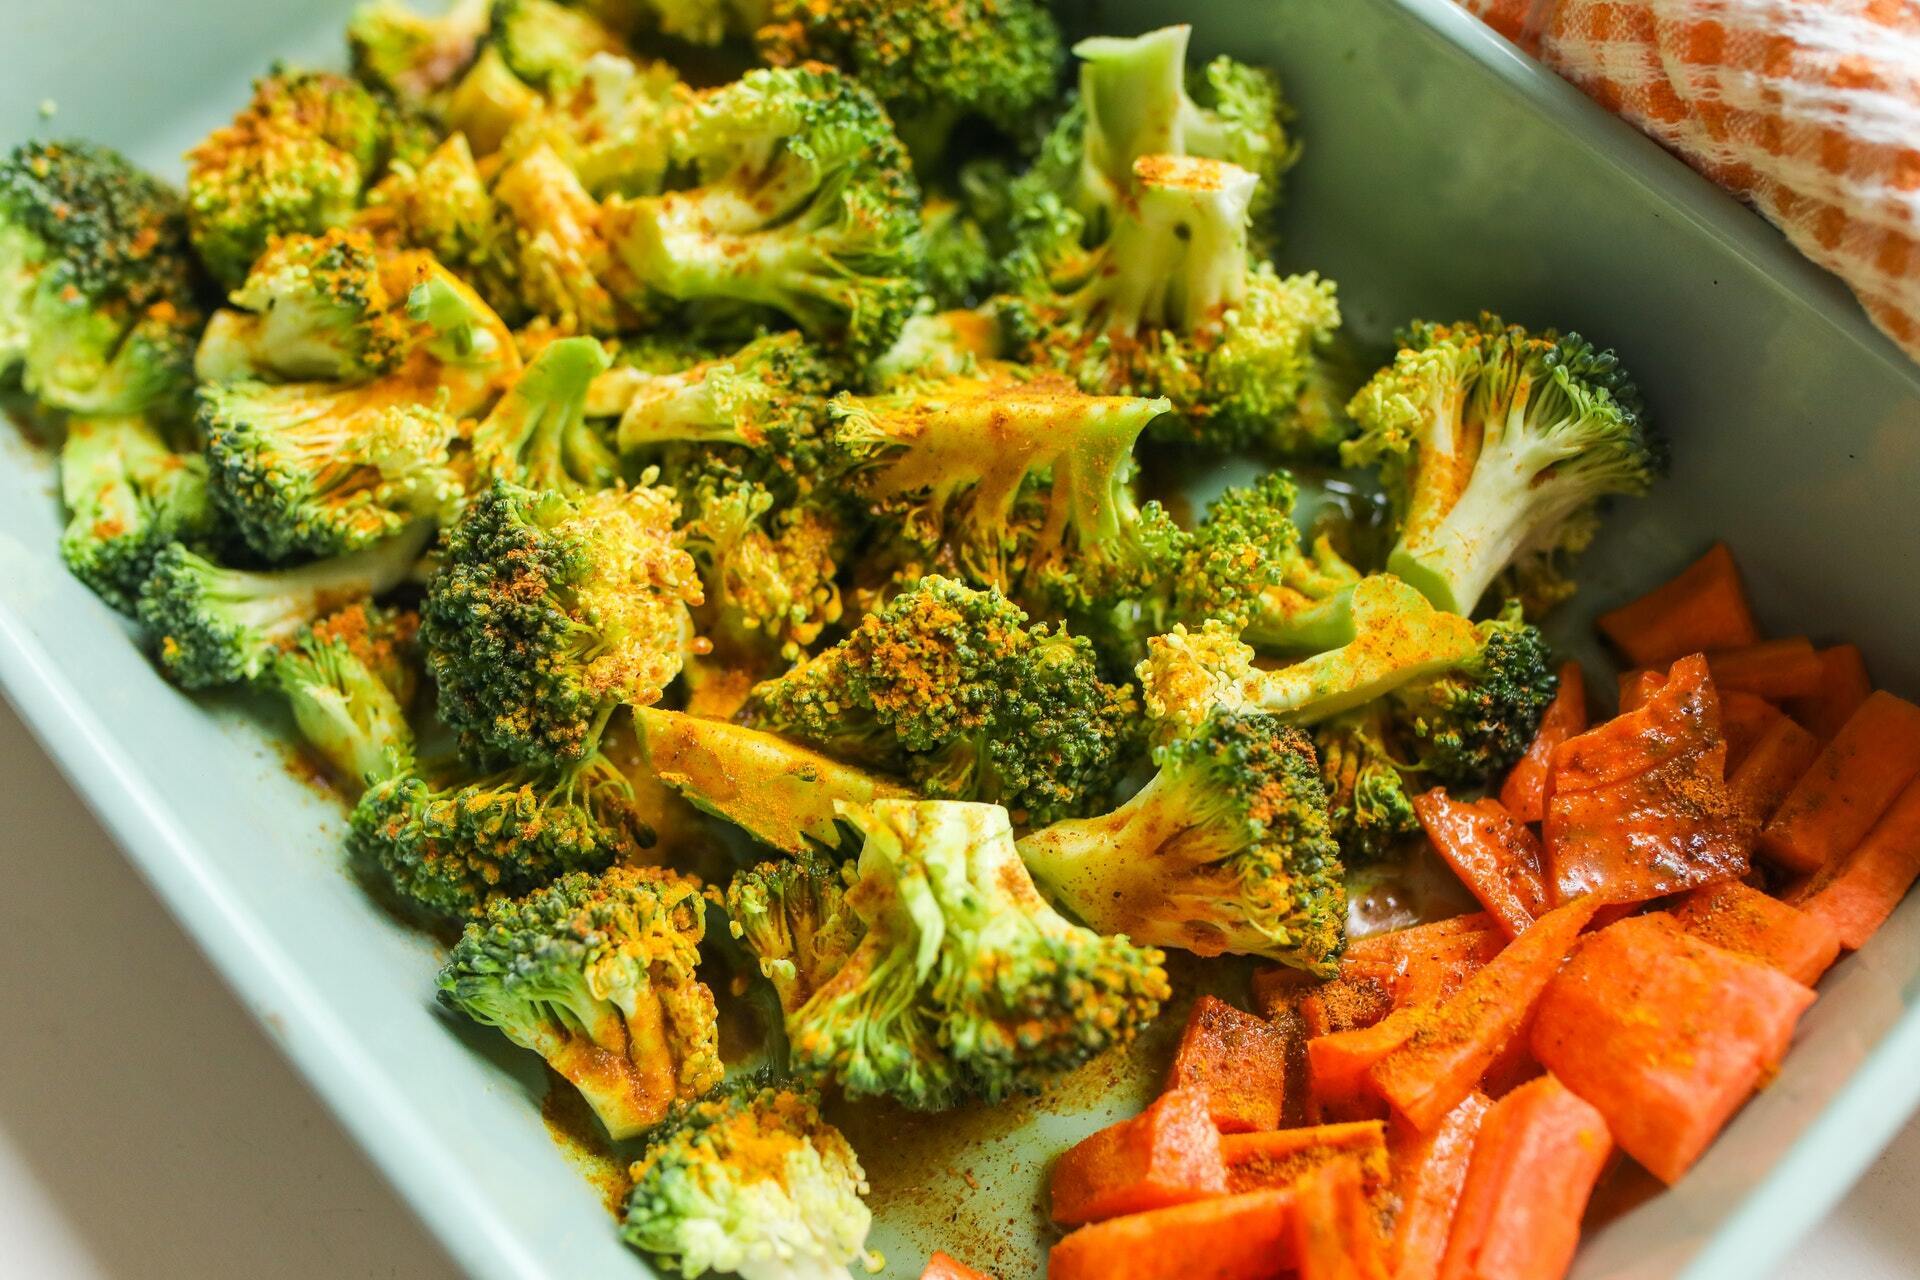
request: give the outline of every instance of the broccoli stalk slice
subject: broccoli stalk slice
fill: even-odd
[[[474,431],[473,449],[477,464],[485,474],[536,490],[578,494],[610,484],[619,474],[618,459],[586,422],[585,407],[591,383],[610,363],[605,349],[594,338],[578,337],[553,342],[532,361],[502,399]]]

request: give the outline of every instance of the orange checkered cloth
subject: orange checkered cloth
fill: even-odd
[[[1848,282],[1875,323],[1920,361],[1920,59],[1920,0],[1460,0],[1464,7],[1763,213],[1806,255]]]

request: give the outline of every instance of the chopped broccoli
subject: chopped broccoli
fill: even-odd
[[[854,869],[811,850],[776,861],[766,861],[735,873],[725,895],[730,931],[753,956],[761,975],[772,986],[782,1011],[799,1009],[832,978],[858,946],[866,930],[859,916],[846,903],[846,893]]]
[[[832,69],[811,64],[794,69],[762,69],[698,97],[676,137],[675,160],[695,172],[697,185],[655,196],[611,197],[604,205],[603,229],[628,280],[624,295],[634,306],[650,310],[656,298],[698,304],[706,313],[751,315],[766,307],[790,317],[810,336],[841,346],[861,360],[888,348],[921,295],[924,265],[918,215],[919,191],[884,111],[867,90]]]
[[[845,1277],[849,1264],[870,1261],[865,1244],[872,1216],[860,1197],[869,1189],[856,1154],[843,1135],[823,1118],[812,1092],[764,1079],[758,1073],[738,1078],[701,1102],[675,1108],[631,1173],[633,1188],[625,1211],[623,1234],[630,1244],[664,1258],[682,1275],[697,1276],[713,1271],[766,1280]]]
[[[1484,314],[1479,321],[1448,325],[1416,324],[1404,334],[1398,356],[1356,395],[1351,408],[1364,433],[1342,448],[1348,464],[1378,467],[1400,522],[1400,535],[1387,568],[1428,594],[1442,608],[1471,614],[1488,587],[1509,565],[1538,570],[1555,554],[1577,552],[1591,537],[1590,509],[1604,495],[1645,493],[1665,463],[1663,444],[1646,429],[1638,390],[1611,351],[1599,351],[1576,334],[1534,333]]]
[[[453,0],[443,13],[431,17],[416,12],[397,0],[373,0],[358,7],[346,26],[354,73],[363,81],[410,106],[425,109],[467,68],[490,24],[492,0]]]
[[[70,570],[114,608],[131,613],[156,556],[170,543],[179,542],[202,548],[221,540],[226,530],[209,493],[204,459],[200,455],[175,453],[149,421],[142,417],[76,418],[69,419],[60,455],[60,482],[69,518],[61,539],[61,555]]]
[[[918,313],[908,320],[892,346],[868,364],[865,373],[866,386],[877,392],[906,391],[916,382],[977,376],[986,362],[999,360],[1008,354],[999,315],[984,309]]]
[[[502,56],[500,50],[489,42],[448,93],[444,113],[447,126],[465,137],[476,155],[488,156],[495,152],[514,129],[536,119],[545,108],[545,100],[538,90],[515,75]]]
[[[682,542],[700,568],[705,603],[700,615],[702,634],[712,642],[715,655],[762,672],[772,664],[797,662],[828,627],[841,620],[842,602],[835,575],[851,540],[845,522],[825,503],[806,500],[778,507],[767,487],[753,480],[710,474],[703,475],[687,495],[688,518],[681,531]]]
[[[286,699],[300,733],[341,783],[357,791],[410,766],[413,758],[413,735],[404,711],[414,686],[411,651],[418,624],[418,614],[359,602],[319,620],[303,631],[293,646],[273,659],[272,680]]]
[[[356,600],[380,596],[409,578],[433,530],[430,523],[422,522],[382,543],[341,556],[270,573],[226,568],[176,542],[160,552],[141,591],[137,613],[166,673],[186,689],[201,689],[257,679],[270,671],[277,653],[295,641],[303,628],[318,618]]]
[[[1388,707],[1378,702],[1329,719],[1315,727],[1313,734],[1329,799],[1329,815],[1333,833],[1349,863],[1372,862],[1390,853],[1403,838],[1421,830],[1403,775],[1412,770],[1395,757],[1393,744],[1394,730]]]
[[[1101,681],[1089,643],[1056,627],[1029,625],[1026,613],[999,594],[934,576],[899,596],[880,613],[866,616],[846,640],[753,690],[744,713],[748,724],[815,745],[837,757],[909,776],[930,798],[1001,802],[1025,820],[1045,822],[1101,804],[1133,745],[1130,725],[1138,710],[1128,690]]]
[[[550,91],[578,80],[584,65],[596,54],[630,55],[626,40],[586,10],[550,0],[493,0],[488,40],[514,76],[542,91]]]
[[[998,264],[984,228],[954,200],[929,196],[922,209],[922,234],[925,247],[928,291],[935,305],[944,308],[971,307],[985,298],[998,274]]]
[[[201,313],[196,297],[199,275],[187,243],[181,198],[110,150],[80,142],[30,142],[15,148],[0,164],[0,380],[18,370],[24,389],[48,408],[93,416],[146,415],[165,427],[184,415],[192,383],[191,358]]]
[[[695,976],[706,906],[697,880],[660,869],[614,868],[597,877],[573,872],[519,900],[495,899],[483,920],[469,925],[438,976],[441,1003],[503,1033],[516,1044],[539,1053],[554,1070],[577,1087],[615,1140],[641,1135],[663,1121],[675,1101],[690,1101],[708,1092],[721,1078],[712,994]]]
[[[1189,732],[1172,738],[1155,749],[1156,772],[1144,788],[1119,808],[1100,816],[1058,823],[1022,837],[1018,851],[1037,881],[1072,913],[1103,933],[1122,933],[1146,943],[1184,948],[1203,955],[1254,954],[1327,975],[1342,950],[1346,908],[1339,851],[1329,828],[1326,796],[1312,743],[1303,732],[1270,715],[1215,709]]]
[[[620,474],[618,458],[585,418],[585,405],[593,379],[608,368],[609,358],[597,340],[583,337],[554,341],[532,360],[473,434],[473,456],[479,473],[539,491],[578,497],[616,482]]]
[[[677,506],[671,490],[647,487],[607,489],[575,499],[498,482],[474,497],[446,539],[443,562],[432,581],[423,611],[423,637],[438,688],[440,714],[472,752],[490,752],[539,768],[577,762],[591,755],[611,713],[623,704],[650,705],[676,676],[695,639],[689,607],[702,601],[697,567],[673,537]]]

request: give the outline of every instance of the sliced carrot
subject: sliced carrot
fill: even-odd
[[[1719,729],[1718,702],[1703,658],[1696,655],[1675,662],[1665,683],[1645,705],[1567,741],[1554,754],[1544,835],[1544,865],[1549,892],[1561,903],[1589,893],[1606,902],[1639,902],[1747,873],[1752,827],[1734,806],[1725,783],[1726,746]]]
[[[1543,994],[1532,1031],[1533,1052],[1554,1076],[1600,1110],[1619,1145],[1657,1177],[1670,1184],[1679,1179],[1785,1053],[1799,1016],[1816,999],[1812,990],[1780,972],[1688,935],[1669,915],[1655,913],[1619,922],[1586,940]]]
[[[1618,710],[1621,715],[1642,707],[1665,683],[1666,678],[1664,672],[1644,669],[1625,672],[1618,677]]]
[[[1260,1189],[1289,1186],[1305,1173],[1338,1159],[1357,1160],[1369,1188],[1378,1189],[1386,1185],[1389,1176],[1385,1121],[1369,1120],[1222,1136],[1221,1153],[1227,1167],[1229,1191],[1236,1194]]]
[[[1872,692],[1872,685],[1860,649],[1850,643],[1820,650],[1818,655],[1822,668],[1822,681],[1816,693],[1789,701],[1786,710],[1823,741],[1830,740],[1840,729]]]
[[[1252,1004],[1262,1016],[1273,1018],[1282,1010],[1292,1009],[1301,997],[1319,985],[1319,980],[1299,969],[1278,965],[1264,965],[1254,970],[1251,979]]]
[[[1560,1280],[1573,1259],[1585,1208],[1613,1147],[1602,1114],[1549,1074],[1526,1084],[1492,1105],[1481,1126],[1439,1274],[1442,1280]]]
[[[1546,907],[1546,892],[1541,873],[1539,844],[1532,832],[1497,799],[1489,798],[1469,802],[1452,800],[1444,788],[1436,787],[1415,798],[1412,805],[1433,847],[1510,938],[1524,931]]]
[[[961,1263],[944,1252],[934,1252],[919,1280],[995,1280],[990,1274],[976,1270]]]
[[[1821,752],[1820,742],[1810,731],[1781,714],[1736,764],[1730,758],[1729,789],[1734,803],[1756,828],[1767,823]]]
[[[1296,1201],[1293,1189],[1251,1192],[1120,1217],[1081,1228],[1052,1246],[1047,1274],[1051,1280],[1274,1280],[1294,1269],[1293,1221]]]
[[[1432,940],[1464,933],[1480,933],[1497,927],[1489,915],[1482,912],[1473,912],[1409,928],[1374,934],[1350,942],[1346,954],[1348,958],[1365,957],[1399,958],[1430,945]]]
[[[1735,691],[1720,691],[1721,727],[1728,746],[1727,770],[1729,777],[1764,734],[1787,716],[1772,703],[1756,695]]]
[[[1692,652],[1740,648],[1757,643],[1761,638],[1730,550],[1718,541],[1705,555],[1672,580],[1641,597],[1598,617],[1597,624],[1602,633],[1637,666],[1664,664]]]
[[[1195,1002],[1167,1078],[1167,1090],[1192,1089],[1206,1096],[1214,1126],[1223,1134],[1278,1128],[1287,1102],[1289,1044],[1281,1028],[1206,994]]]
[[[1892,913],[1920,873],[1920,779],[1908,785],[1862,841],[1813,882],[1807,895],[1798,902],[1802,909],[1832,925],[1845,949],[1860,949]]]
[[[1502,951],[1509,940],[1503,930],[1493,929],[1434,940],[1429,948],[1408,955],[1393,983],[1393,1003],[1395,1008],[1434,1003],[1450,995]]]
[[[1920,771],[1920,707],[1881,690],[1868,697],[1798,782],[1760,834],[1760,849],[1780,866],[1804,873],[1816,872],[1858,844],[1891,803]]]
[[[1449,1112],[1471,1093],[1495,1058],[1525,1023],[1540,992],[1553,976],[1599,904],[1585,897],[1549,912],[1435,1009],[1418,1011],[1413,1032],[1368,1069],[1368,1082],[1390,1103],[1395,1113],[1425,1132],[1438,1126]]]
[[[1394,985],[1397,974],[1386,965],[1360,966],[1343,964],[1340,974],[1300,998],[1299,1006],[1304,1031],[1309,1039],[1375,1025],[1394,1008]]]
[[[1412,1037],[1426,1011],[1412,1006],[1397,1010],[1373,1026],[1317,1037],[1306,1044],[1312,1116],[1322,1122],[1384,1118],[1387,1112],[1386,1104],[1372,1088],[1369,1077],[1372,1067]]]
[[[1480,1126],[1491,1103],[1485,1095],[1477,1092],[1462,1100],[1430,1134],[1398,1120],[1390,1130],[1389,1153],[1394,1173],[1394,1191],[1400,1204],[1389,1254],[1395,1280],[1436,1280]]]
[[[1742,691],[1775,701],[1817,693],[1821,686],[1823,675],[1822,663],[1812,643],[1805,636],[1766,640],[1738,648],[1711,651],[1706,655],[1715,684],[1723,691]]]
[[[1293,1224],[1298,1280],[1389,1280],[1373,1209],[1367,1199],[1359,1163],[1350,1157],[1333,1161],[1304,1175],[1296,1188],[1297,1201]]]
[[[1220,1151],[1220,1138],[1209,1113],[1206,1095],[1200,1090],[1178,1089],[1165,1093],[1138,1116],[1095,1133],[1061,1155],[1051,1174],[1052,1218],[1064,1224],[1083,1223],[1218,1196],[1226,1191],[1226,1174]]]
[[[1551,753],[1562,742],[1588,728],[1584,675],[1578,661],[1567,661],[1559,670],[1556,696],[1543,714],[1536,734],[1527,751],[1509,773],[1501,789],[1499,800],[1521,822],[1538,823],[1544,816],[1545,786]]]
[[[1695,890],[1672,907],[1671,916],[1686,933],[1738,955],[1770,966],[1810,987],[1832,964],[1840,951],[1841,939],[1832,924],[1738,881],[1727,881]]]

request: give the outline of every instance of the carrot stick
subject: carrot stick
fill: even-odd
[[[1623,715],[1635,710],[1644,705],[1665,682],[1666,678],[1664,672],[1652,670],[1636,670],[1622,673],[1618,678],[1618,712]]]
[[[1831,923],[1740,882],[1728,881],[1694,890],[1672,908],[1673,918],[1686,933],[1733,953],[1770,966],[1810,987],[1832,965],[1840,949],[1841,939]]]
[[[1544,815],[1545,786],[1551,754],[1557,746],[1568,738],[1585,731],[1588,726],[1584,677],[1579,662],[1567,661],[1559,670],[1556,696],[1544,712],[1535,736],[1526,753],[1508,774],[1499,796],[1500,801],[1519,821],[1533,823],[1541,821]]]
[[[1729,776],[1763,735],[1775,724],[1786,718],[1785,713],[1763,698],[1753,694],[1736,691],[1721,691],[1720,698],[1722,733],[1727,742],[1728,752],[1726,768]]]
[[[1729,790],[1735,805],[1758,828],[1771,818],[1821,752],[1820,742],[1813,734],[1788,717],[1781,714],[1735,765],[1730,754]]]
[[[1294,1268],[1295,1191],[1288,1189],[1263,1191],[1208,1200],[1116,1218],[1080,1228],[1051,1248],[1047,1273],[1051,1280],[1275,1280]]]
[[[994,1280],[993,1276],[962,1264],[944,1252],[937,1251],[931,1257],[919,1280]]]
[[[1530,830],[1497,800],[1488,798],[1472,802],[1454,801],[1442,787],[1436,787],[1415,798],[1412,805],[1433,847],[1510,938],[1524,931],[1545,908],[1547,894],[1541,876],[1539,843]]]
[[[1920,873],[1920,779],[1909,784],[1865,838],[1810,886],[1810,893],[1798,904],[1808,913],[1832,925],[1845,949],[1859,949],[1892,913]]]
[[[1602,1115],[1549,1074],[1520,1087],[1490,1108],[1480,1129],[1440,1273],[1441,1280],[1559,1280],[1573,1260],[1585,1207],[1612,1148]]]
[[[1485,912],[1474,912],[1403,929],[1374,934],[1351,941],[1346,952],[1347,957],[1384,957],[1397,959],[1428,946],[1432,940],[1460,934],[1481,933],[1497,927],[1494,921]]]
[[[1278,965],[1264,965],[1255,969],[1251,978],[1251,993],[1253,1006],[1262,1016],[1272,1019],[1282,1011],[1292,1009],[1303,995],[1319,986],[1319,980],[1299,969]]]
[[[1323,1036],[1307,1042],[1308,1073],[1312,1113],[1320,1122],[1382,1118],[1387,1108],[1371,1087],[1369,1074],[1373,1066],[1413,1037],[1424,1011],[1411,1006],[1397,1010],[1372,1026]]]
[[[1462,1101],[1431,1134],[1423,1133],[1402,1121],[1394,1123],[1389,1141],[1390,1158],[1395,1172],[1394,1189],[1400,1204],[1389,1254],[1395,1280],[1436,1280],[1480,1128],[1491,1102],[1477,1091]]]
[[[1853,644],[1844,644],[1820,650],[1818,654],[1822,667],[1822,680],[1818,691],[1808,696],[1792,699],[1786,710],[1823,741],[1830,740],[1872,692],[1872,685],[1860,650]]]
[[[1263,1019],[1244,1012],[1209,994],[1195,1002],[1164,1086],[1167,1090],[1192,1089],[1206,1097],[1213,1124],[1223,1134],[1278,1128],[1286,1103],[1289,1046],[1284,1031]]]
[[[1824,672],[1823,665],[1812,644],[1805,636],[1762,641],[1738,648],[1717,650],[1706,654],[1715,684],[1723,691],[1738,690],[1772,700],[1811,695],[1820,690]]]
[[[1474,1088],[1486,1070],[1526,1020],[1534,1004],[1600,903],[1584,897],[1548,913],[1432,1011],[1420,1010],[1412,1034],[1377,1061],[1368,1071],[1368,1080],[1398,1114],[1423,1131],[1433,1130]]]
[[[1502,951],[1509,941],[1506,934],[1497,928],[1435,940],[1428,949],[1409,954],[1395,978],[1391,989],[1395,1009],[1417,1004],[1431,1004],[1449,996]]]
[[[1760,833],[1759,848],[1780,866],[1804,873],[1816,872],[1858,844],[1890,804],[1920,771],[1920,707],[1878,690],[1865,701],[1804,774]]]
[[[1304,1031],[1309,1039],[1373,1026],[1394,1008],[1394,987],[1397,976],[1391,966],[1377,966],[1379,972],[1371,973],[1343,963],[1341,974],[1300,998],[1299,1006]]]
[[[1389,1171],[1385,1121],[1371,1120],[1222,1136],[1220,1149],[1228,1171],[1229,1192],[1237,1194],[1260,1189],[1289,1186],[1304,1174],[1338,1159],[1356,1159],[1369,1187],[1377,1189],[1387,1184]]]
[[[1350,1157],[1331,1162],[1303,1176],[1296,1189],[1297,1201],[1293,1222],[1298,1280],[1389,1280],[1372,1208],[1366,1200],[1359,1163]]]
[[[1551,1073],[1602,1112],[1618,1144],[1657,1177],[1670,1184],[1681,1177],[1784,1054],[1801,1013],[1816,999],[1812,990],[1782,973],[1686,934],[1670,916],[1658,912],[1620,922],[1588,938],[1542,995],[1531,1033],[1533,1052]]]
[[[1716,543],[1703,557],[1666,584],[1597,618],[1600,631],[1637,666],[1664,664],[1695,651],[1740,648],[1757,643],[1761,638],[1731,553],[1724,543]]]
[[[1078,1224],[1225,1194],[1227,1187],[1219,1135],[1209,1115],[1205,1092],[1178,1088],[1164,1094],[1137,1117],[1111,1125],[1081,1141],[1056,1160],[1051,1176],[1052,1216],[1057,1223]]]

